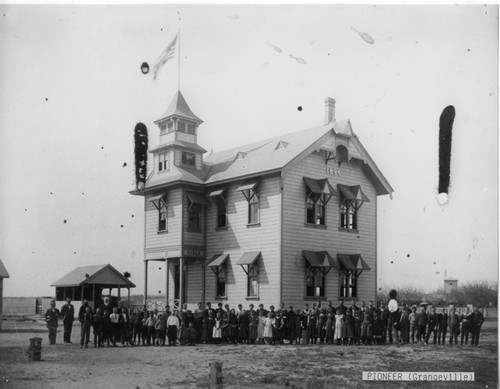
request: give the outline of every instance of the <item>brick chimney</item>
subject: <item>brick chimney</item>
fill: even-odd
[[[325,125],[335,121],[335,101],[333,98],[327,97],[325,100]]]

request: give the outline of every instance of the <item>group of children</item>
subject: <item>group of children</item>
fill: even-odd
[[[471,344],[477,346],[481,326],[485,318],[476,307],[472,313],[467,312],[459,317],[453,308],[448,316],[446,308],[438,314],[433,307],[429,313],[423,306],[418,313],[416,307],[410,309],[404,304],[400,308],[389,310],[382,302],[377,309],[371,300],[367,306],[363,301],[359,306],[355,299],[348,308],[341,299],[338,306],[334,307],[331,301],[323,307],[320,301],[313,303],[311,309],[307,303],[303,310],[298,309],[294,310],[293,305],[286,309],[283,303],[278,310],[272,304],[267,311],[261,303],[256,310],[251,303],[248,310],[244,310],[241,304],[235,309],[221,303],[214,309],[209,301],[204,309],[201,302],[194,311],[188,310],[186,304],[179,310],[167,306],[165,312],[148,311],[144,308],[129,312],[125,307],[113,307],[110,314],[106,309],[99,308],[90,317],[94,338],[94,347],[115,346],[119,341],[124,346],[131,345],[160,346],[193,345],[197,343],[230,344],[314,344],[361,345],[393,343],[428,343],[432,337],[433,344],[445,344],[446,332],[450,331],[449,343],[457,344],[458,334],[462,334],[461,342],[467,344],[469,333],[471,334]]]

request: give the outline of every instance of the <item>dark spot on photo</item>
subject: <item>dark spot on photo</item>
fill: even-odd
[[[149,72],[149,66],[147,62],[143,62],[141,66],[141,72],[144,74],[148,74]]]
[[[392,261],[389,263],[393,264],[395,262]]]
[[[450,181],[450,163],[451,157],[452,135],[452,129],[455,116],[455,109],[452,105],[448,106],[442,111],[439,122],[439,176],[438,199],[442,206],[447,200],[448,189]]]
[[[126,167],[127,165],[127,164],[125,161],[122,166],[122,167]]]
[[[125,225],[120,225],[121,228],[125,227],[123,226]]]
[[[131,217],[133,218],[134,216],[132,213]]]
[[[302,106],[298,106],[297,109],[298,111],[302,111]]]
[[[411,257],[410,256],[410,254],[407,254],[407,258]]]
[[[45,101],[48,101],[48,98],[45,98]]]
[[[63,222],[65,225],[67,222],[66,218]]]

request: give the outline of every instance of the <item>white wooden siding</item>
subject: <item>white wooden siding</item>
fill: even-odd
[[[158,227],[159,213],[157,209],[150,200],[151,196],[145,196],[145,210],[146,214],[145,221],[145,228],[146,232],[145,237],[145,250],[164,247],[168,246],[181,245],[181,221],[182,217],[181,188],[176,188],[172,189],[166,189],[164,193],[167,193],[167,232],[158,232]]]
[[[302,250],[322,251],[327,250],[334,258],[337,253],[360,254],[372,270],[363,272],[358,280],[358,300],[375,299],[376,277],[376,196],[375,189],[356,164],[343,164],[340,168],[340,176],[326,174],[326,168],[324,154],[314,152],[284,176],[283,252],[283,299],[286,304],[302,306],[305,301],[305,260],[302,255]],[[371,202],[363,204],[358,213],[358,233],[339,230],[339,197],[332,197],[326,208],[326,229],[305,226],[305,201],[306,191],[303,177],[318,179],[328,178],[332,186],[336,188],[337,184],[354,185],[360,185]],[[332,268],[326,279],[326,300],[338,301],[339,296],[338,271]],[[327,166],[338,167],[334,161],[329,161]]]
[[[227,290],[228,297],[227,302],[231,306],[235,306],[240,303],[247,307],[249,303],[269,305],[278,303],[279,277],[280,230],[281,226],[279,218],[281,205],[280,182],[279,176],[262,178],[258,188],[260,196],[260,226],[247,226],[248,220],[248,203],[242,193],[236,189],[243,183],[239,182],[229,184],[226,189],[227,203],[227,229],[216,230],[216,206],[211,200],[207,210],[207,261],[216,253],[226,253],[231,256],[226,263],[228,283]],[[244,252],[262,252],[262,258],[257,261],[259,272],[259,300],[247,300],[247,276],[241,266],[237,264]],[[215,292],[215,276],[208,267],[206,273],[206,300],[214,302]]]

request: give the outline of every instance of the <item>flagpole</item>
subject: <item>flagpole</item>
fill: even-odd
[[[180,27],[178,30],[178,41],[179,45],[178,50],[178,91],[180,91],[180,66],[181,48],[181,43],[180,38],[181,40],[180,31]]]

